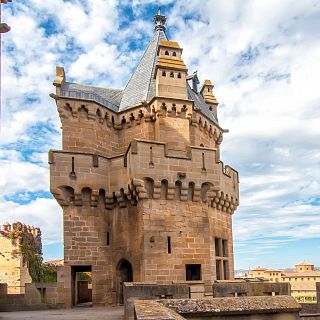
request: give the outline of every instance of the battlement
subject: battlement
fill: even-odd
[[[232,214],[238,205],[238,172],[228,166],[224,166],[222,162],[217,159],[217,150],[203,147],[189,147],[182,151],[169,149],[167,144],[153,141],[141,140],[133,140],[125,154],[113,157],[106,157],[92,153],[57,151],[49,151],[49,160],[51,171],[51,191],[62,206],[90,204],[90,206],[97,206],[99,201],[104,202],[107,209],[112,209],[117,205],[124,207],[129,201],[133,206],[141,199],[158,199],[203,202]]]
[[[62,124],[62,134],[63,150],[68,151],[76,151],[97,153],[107,157],[114,156],[125,152],[129,145],[132,139],[143,139],[171,143],[171,148],[183,149],[188,145],[199,145],[211,148],[218,148],[222,141],[224,130],[205,116],[193,109],[192,101],[181,100],[176,100],[161,97],[144,104],[118,114],[94,102],[68,99],[61,99],[57,100],[58,110]]]
[[[19,221],[16,221],[11,224],[8,222],[4,222],[0,231],[0,236],[10,238],[10,234],[13,232],[26,232],[31,234],[36,237],[36,236],[41,235],[41,232],[39,227],[35,227],[33,226],[27,225]]]

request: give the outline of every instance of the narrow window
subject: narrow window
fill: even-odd
[[[227,257],[227,240],[222,240],[222,246],[223,256],[226,257]]]
[[[227,261],[223,261],[224,271],[224,280],[228,280],[228,262]]]
[[[208,92],[210,92],[210,88],[208,88]]]
[[[174,78],[174,73],[172,71],[170,74],[170,78]]]
[[[166,77],[166,72],[164,70],[162,73],[163,78],[164,77]]]
[[[108,231],[107,233],[107,246],[111,245],[110,244],[110,235]]]
[[[222,280],[221,277],[221,270],[220,266],[221,260],[216,260],[216,279],[218,280]]]
[[[219,241],[220,243],[219,239],[220,240],[219,238],[215,238],[215,254],[216,256],[220,256],[220,250]]]
[[[167,238],[167,246],[168,254],[171,254],[171,238],[169,235]]]
[[[181,73],[178,73],[178,78],[181,79]]]
[[[167,51],[165,51],[165,55],[169,55],[169,52]]]
[[[194,281],[201,280],[201,264],[186,264],[186,281]]]
[[[174,53],[171,55],[176,56],[176,52],[172,52]]]

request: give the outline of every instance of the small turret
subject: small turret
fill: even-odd
[[[6,221],[6,222],[3,223],[2,228],[3,231],[11,231],[11,227],[10,223]]]
[[[181,60],[182,49],[177,42],[165,40],[159,44],[158,51],[158,59],[156,65],[155,75],[156,81],[156,95],[158,96],[172,98],[187,99],[186,76],[187,72],[187,68],[182,59]]]
[[[61,86],[65,83],[66,79],[65,72],[64,68],[59,66],[56,66],[56,77],[53,83],[53,84],[56,88],[56,94],[59,95],[61,94]]]
[[[219,103],[218,102],[214,94],[213,95],[213,90],[212,90],[214,86],[212,84],[210,80],[205,80],[205,81],[201,88],[200,92],[202,95],[205,101],[209,106],[210,109],[216,118],[217,118],[217,107]]]

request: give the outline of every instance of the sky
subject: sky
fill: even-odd
[[[286,268],[305,260],[320,266],[320,20],[320,2],[316,0],[227,0],[130,1],[102,0],[57,0],[53,1],[31,0],[19,0],[2,6],[2,21],[10,24],[11,32],[2,35],[2,98],[0,144],[0,222],[19,220],[42,229],[44,260],[63,258],[62,211],[49,192],[49,170],[47,162],[48,149],[61,149],[61,133],[59,119],[54,100],[48,94],[54,91],[55,65],[64,66],[68,81],[105,87],[123,88],[143,53],[154,32],[152,20],[159,3],[167,19],[167,37],[178,42],[183,49],[183,58],[190,72],[197,70],[201,82],[209,78],[215,86],[214,92],[219,102],[218,113],[220,126],[231,131],[224,135],[221,152],[222,160],[240,172],[240,205],[233,217],[235,269],[247,269],[259,266],[274,268]]]

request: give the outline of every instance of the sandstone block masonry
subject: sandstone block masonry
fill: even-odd
[[[12,238],[12,232],[16,232],[12,228],[11,224],[5,222],[2,226],[0,233],[0,283],[7,285],[7,292],[10,294],[19,294],[25,292],[25,284],[32,282],[28,269],[27,265],[23,263],[23,257],[19,251],[19,247],[18,243],[14,243],[11,238]],[[34,235],[36,235],[39,229],[22,224],[22,223],[17,222],[14,224],[18,225],[18,224],[28,232]]]
[[[238,173],[229,166],[225,166],[220,158],[220,148],[225,130],[219,126],[217,116],[217,101],[213,94],[211,81],[206,80],[199,92],[197,86],[199,82],[196,72],[190,75],[181,57],[182,50],[177,42],[169,41],[165,34],[165,17],[159,13],[155,17],[156,31],[141,60],[124,90],[91,87],[67,82],[64,69],[58,66],[55,82],[56,93],[50,95],[55,99],[62,126],[62,150],[50,150],[49,155],[51,192],[63,209],[64,231],[64,272],[61,278],[66,291],[66,305],[77,304],[76,274],[83,271],[92,272],[92,299],[94,304],[123,303],[123,281],[151,282],[161,284],[199,281],[209,288],[215,279],[233,279],[232,215],[239,204]]]

